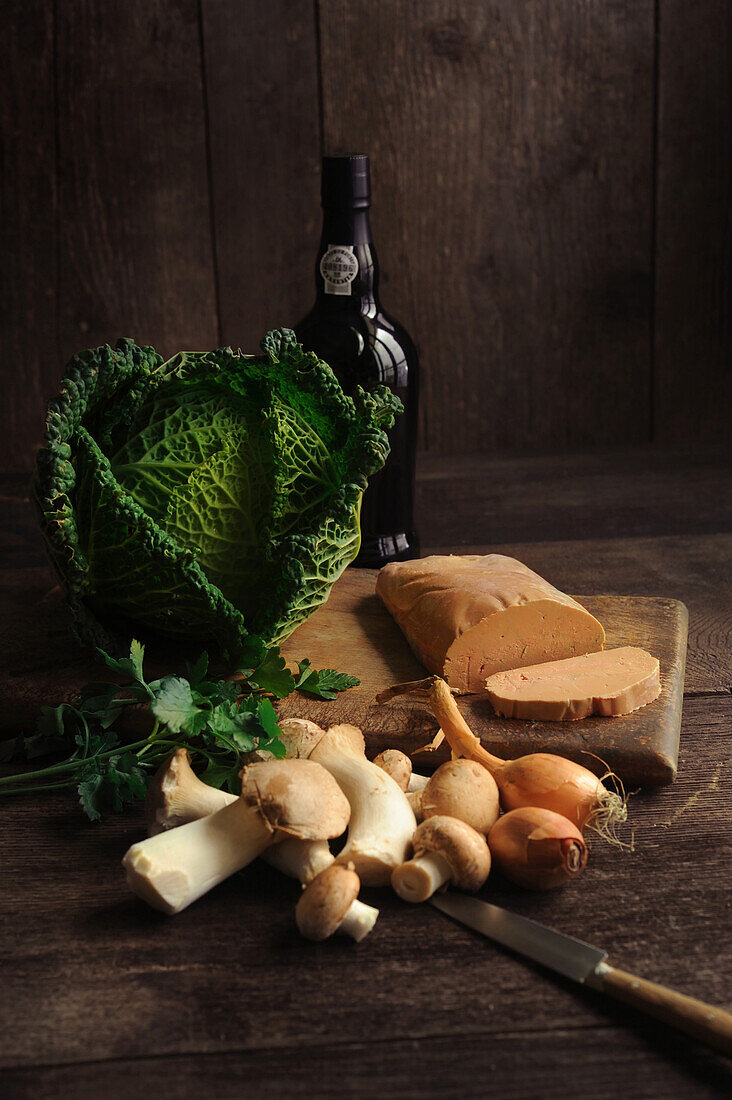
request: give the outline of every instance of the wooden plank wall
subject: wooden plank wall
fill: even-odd
[[[320,154],[350,148],[372,153],[374,179],[374,227],[383,269],[382,298],[418,339],[423,365],[421,445],[436,454],[726,438],[730,417],[730,15],[726,0],[605,0],[484,0],[181,0],[4,0],[0,61],[2,260],[0,264],[0,359],[4,390],[0,466],[27,470],[41,431],[44,403],[55,391],[63,363],[73,351],[126,334],[167,352],[230,343],[251,350],[268,326],[295,322],[309,306],[319,227],[318,188]]]

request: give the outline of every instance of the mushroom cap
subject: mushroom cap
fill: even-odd
[[[287,758],[308,758],[321,739],[325,736],[325,730],[310,720],[297,718],[289,718],[279,723],[281,732],[280,739],[286,747]]]
[[[380,767],[390,775],[401,789],[406,793],[412,773],[412,764],[410,758],[404,753],[396,749],[386,749],[375,757],[373,763]]]
[[[450,867],[452,884],[462,890],[475,891],[483,885],[490,871],[491,857],[485,837],[463,821],[442,814],[425,820],[418,827],[413,838],[414,858],[433,852],[442,857]]]
[[[342,751],[352,755],[365,756],[365,742],[362,732],[359,728],[349,724],[344,723],[329,727],[326,733],[330,746],[337,745]]]
[[[224,807],[236,797],[204,784],[192,770],[189,751],[181,746],[157,770],[149,785],[145,802],[145,819],[149,835],[154,835],[209,814]]]
[[[246,804],[257,808],[264,820],[272,830],[307,840],[327,839],[341,835],[348,825],[351,812],[350,804],[333,777],[321,765],[306,759],[284,759],[249,764],[242,771],[242,798]]]
[[[498,818],[500,812],[498,787],[495,780],[485,767],[473,760],[459,758],[445,762],[439,767],[426,785],[422,793],[421,806],[422,817],[426,819],[440,814],[460,819],[485,836]]]
[[[296,905],[295,916],[298,929],[304,937],[314,941],[321,941],[327,939],[337,930],[351,905],[357,898],[360,888],[360,881],[351,864],[346,866],[334,864],[318,874],[305,889]]]
[[[190,768],[190,754],[186,748],[178,748],[156,771],[148,786],[144,808],[146,824],[149,832],[158,826],[159,817],[165,815],[167,809],[169,792],[177,787],[181,773]]]

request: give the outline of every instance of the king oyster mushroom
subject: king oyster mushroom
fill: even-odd
[[[150,784],[146,806],[146,815],[150,836],[207,815],[236,801],[238,796],[218,790],[202,782],[195,774],[190,765],[190,756],[186,748],[180,748],[159,768]],[[286,837],[275,841],[261,853],[261,858],[283,873],[298,880],[305,887],[335,861],[326,839],[311,840]],[[341,924],[340,930],[359,941],[374,927],[379,910],[354,899]]]
[[[280,724],[280,738],[285,745],[288,758],[307,758],[321,764],[334,776],[351,803],[352,811],[346,846],[336,858],[337,863],[346,865],[352,861],[362,884],[369,886],[388,885],[392,870],[405,859],[416,824],[416,820],[407,796],[384,770],[366,759],[363,735],[357,727],[345,724],[330,727],[327,731],[306,719],[285,719]]]
[[[190,754],[186,748],[179,748],[160,767],[149,784],[145,807],[145,813],[149,837],[208,815],[236,801],[239,796],[215,788],[203,782],[194,772],[190,764]],[[285,837],[278,840],[263,851],[260,857],[285,874],[307,884],[322,870],[334,861],[327,840],[303,840],[296,837]]]
[[[300,839],[323,840],[340,835],[350,820],[350,806],[338,785],[324,768],[309,760],[280,760],[253,764],[242,769],[242,795],[216,812],[150,837],[130,847],[123,860],[129,887],[151,905],[167,913],[177,913],[222,881],[251,862],[282,834]]]

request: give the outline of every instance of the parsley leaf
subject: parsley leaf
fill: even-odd
[[[204,651],[192,666],[187,661],[186,663],[188,678],[192,688],[199,688],[207,673],[209,661],[208,654]]]
[[[268,651],[262,639],[255,635],[247,635],[240,642],[236,650],[228,652],[227,657],[235,669],[247,673],[251,672],[265,661]]]
[[[129,658],[115,659],[110,656],[102,649],[97,646],[97,651],[108,668],[118,673],[126,676],[145,687],[142,668],[145,646],[138,641],[132,638]]]
[[[264,660],[253,671],[247,678],[252,688],[269,692],[278,698],[283,698],[290,694],[295,689],[295,680],[280,652],[279,647],[273,647],[267,654]]]
[[[179,676],[168,676],[162,680],[151,704],[151,709],[155,717],[173,733],[179,733],[183,730],[192,735],[200,733],[206,725],[207,713],[198,704],[194,698],[190,683]]]
[[[81,807],[92,821],[100,820],[103,807],[100,796],[103,779],[102,775],[97,772],[91,774],[86,778],[80,781],[77,788]]]
[[[295,688],[315,697],[327,700],[334,700],[337,693],[359,685],[360,681],[358,678],[329,669],[317,671],[312,668],[308,659],[298,661],[299,676],[295,679]]]
[[[315,671],[307,660],[299,661],[297,678],[291,673],[278,647],[267,649],[261,639],[249,635],[240,647],[237,664],[239,671],[237,679],[209,680],[209,656],[203,652],[194,663],[186,665],[187,678],[173,674],[146,683],[143,671],[144,645],[133,639],[129,657],[118,660],[99,650],[103,662],[124,683],[101,681],[85,684],[75,702],[40,708],[37,733],[25,738],[20,736],[0,742],[0,760],[6,760],[23,751],[27,760],[66,748],[68,757],[49,766],[0,778],[0,792],[69,787],[76,787],[81,807],[91,820],[98,820],[106,809],[121,810],[125,804],[144,797],[150,774],[168,758],[175,745],[187,748],[197,759],[204,759],[203,782],[238,793],[243,755],[259,748],[279,758],[286,755],[274,706],[268,696],[283,698],[297,688],[316,697],[332,700],[337,692],[359,683],[357,679],[329,670]],[[143,702],[157,721],[139,741],[122,743],[114,726],[128,707]]]
[[[255,715],[243,706],[239,708],[235,703],[225,702],[215,708],[208,721],[209,743],[215,743],[219,741],[233,746],[241,752],[251,752],[256,746],[256,738],[259,731],[259,724]]]

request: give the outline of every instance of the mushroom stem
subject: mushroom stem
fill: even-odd
[[[378,917],[379,910],[356,899],[352,902],[343,919],[337,931],[351,937],[358,943],[367,936],[373,928]]]
[[[414,793],[423,790],[431,777],[412,772],[407,789],[407,793]]]
[[[396,869],[391,880],[393,888],[403,900],[417,903],[425,901],[443,885],[451,880],[452,872],[450,864],[436,852],[429,852],[419,856],[416,856]]]
[[[151,782],[146,803],[146,817],[150,836],[207,816],[237,801],[238,796],[213,787],[203,782],[192,770],[188,750],[180,747],[160,768]],[[307,884],[322,870],[334,861],[327,842],[323,840],[302,840],[288,836],[268,848],[261,854],[264,860],[285,874]]]
[[[416,820],[419,824],[423,820],[422,805],[423,790],[407,791],[407,798]]]
[[[322,767],[307,760],[281,760],[248,765],[241,773],[243,793],[233,802],[212,814],[150,837],[132,846],[123,859],[130,888],[154,907],[171,914],[179,912],[227,877],[242,869],[283,834],[306,840],[323,840],[342,834],[350,818],[350,805],[334,778]]]
[[[178,913],[216,885],[254,860],[273,840],[273,830],[256,809],[237,798],[235,802],[214,813],[183,825],[157,834],[131,846],[123,860],[128,884],[133,891],[153,907],[169,914]]]
[[[149,785],[145,804],[145,814],[149,837],[156,834],[201,818],[217,811],[236,800],[236,796],[213,787],[200,780],[191,767],[189,751],[182,747],[176,750],[158,770]]]
[[[308,884],[323,870],[335,861],[326,840],[307,841],[288,837],[274,844],[262,853],[262,859],[282,873],[298,880],[304,885]]]
[[[362,883],[369,886],[384,886],[389,884],[392,870],[405,860],[410,842],[416,827],[416,820],[406,795],[386,772],[366,759],[363,735],[356,727],[345,724],[331,727],[310,753],[310,759],[324,766],[335,778],[351,805],[351,817],[346,845],[336,859],[336,864],[345,865],[352,862]]]

